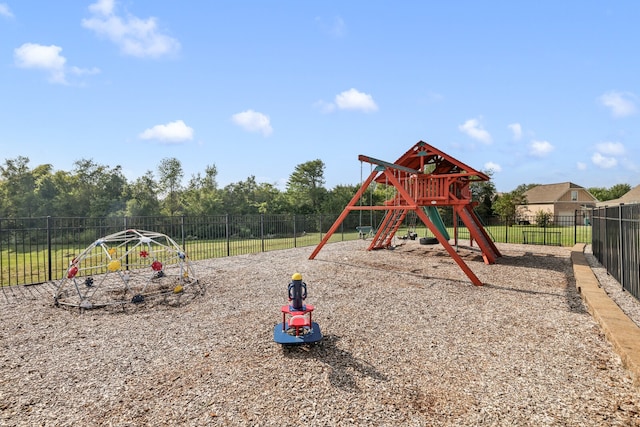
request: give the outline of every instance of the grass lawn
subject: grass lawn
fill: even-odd
[[[265,238],[198,240],[186,240],[183,249],[192,261],[230,256],[317,245],[324,235],[317,233],[306,233],[300,236]],[[523,243],[573,246],[576,242],[591,243],[591,226],[563,227],[539,227],[532,225],[515,225],[508,227],[500,225],[484,227],[496,242],[521,244]],[[36,249],[16,247],[0,251],[0,286],[40,283],[49,280],[49,257],[46,246],[42,245]],[[84,250],[87,246],[51,245],[51,280],[58,280],[63,277],[72,259]],[[359,239],[358,232],[333,233],[328,243]],[[459,239],[469,239],[469,233],[466,227],[458,227],[458,235]],[[432,235],[423,225],[415,230],[419,237]],[[408,228],[400,228],[395,235],[404,236],[408,234]],[[446,229],[453,239],[454,228],[450,227]],[[96,264],[107,264],[104,260],[96,259]]]
[[[306,233],[302,236],[292,237],[260,239],[239,239],[187,240],[182,248],[192,261],[285,249],[296,247],[316,246],[323,236],[318,233]],[[18,247],[0,251],[0,286],[41,283],[49,280],[49,257],[47,248],[43,245],[41,249],[25,249]],[[51,245],[51,280],[60,280],[65,274],[71,260],[85,250],[87,246]],[[349,233],[334,233],[328,243],[358,239],[358,233],[354,231]],[[93,263],[107,265],[106,254],[104,259],[93,259]],[[92,273],[97,274],[99,269],[91,269]]]

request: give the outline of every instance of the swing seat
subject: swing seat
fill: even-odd
[[[356,229],[359,233],[359,238],[364,239],[367,237],[373,237],[374,235],[374,230],[372,226],[357,226]]]

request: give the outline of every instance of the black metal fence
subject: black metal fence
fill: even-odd
[[[166,234],[183,247],[192,260],[196,260],[315,245],[322,239],[322,232],[328,230],[336,219],[338,215],[247,215],[241,216],[219,215],[203,217],[135,217],[81,218],[52,217],[0,219],[0,286],[23,284],[36,284],[59,279],[63,276],[71,260],[91,244],[102,237],[128,229],[146,230]],[[358,213],[351,213],[343,223],[340,231],[331,241],[357,238],[355,227],[361,222]]]
[[[338,217],[338,214],[304,215],[283,214],[279,215],[224,215],[201,217],[117,217],[95,218],[43,217],[36,218],[0,219],[0,286],[37,284],[62,278],[72,259],[97,240],[108,235],[128,229],[146,230],[165,234],[181,245],[192,260],[198,260],[283,249],[317,245]],[[556,217],[543,227],[536,224],[534,218],[522,220],[520,224],[507,223],[494,219],[485,221],[485,226],[495,241],[506,243],[548,244],[570,246],[578,242],[591,243],[591,227],[583,224],[577,214],[566,218]],[[343,222],[339,230],[331,237],[330,242],[358,239],[357,226],[370,226],[375,230],[385,214],[383,210],[369,211],[352,211]],[[442,209],[442,219],[447,228],[453,230],[453,217],[447,209]],[[469,239],[469,234],[462,224],[458,225],[458,235],[459,239]],[[419,235],[430,235],[425,226],[421,224],[414,230]],[[405,233],[414,226],[408,218],[399,233]]]
[[[593,254],[608,272],[612,276],[629,292],[636,298],[640,300],[640,204],[595,208],[592,212],[593,230],[592,246]]]

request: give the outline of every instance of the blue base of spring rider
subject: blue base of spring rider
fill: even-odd
[[[313,305],[303,303],[307,295],[307,288],[300,273],[295,273],[292,277],[292,281],[288,287],[288,297],[290,304],[281,306],[282,322],[275,325],[273,330],[275,342],[284,345],[296,345],[312,343],[320,341],[322,338],[321,330],[317,323],[312,321],[312,313],[315,308]]]
[[[312,322],[311,327],[298,336],[292,333],[288,333],[286,327],[284,332],[282,322],[274,326],[274,341],[279,344],[288,345],[298,345],[312,343],[322,340],[322,336],[320,328],[316,322]]]

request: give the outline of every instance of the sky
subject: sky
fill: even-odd
[[[479,171],[491,171],[496,190],[507,193],[521,184],[572,182],[587,188],[640,183],[640,2],[635,0],[411,1],[218,0],[214,1],[98,0],[81,1],[0,0],[0,165],[19,156],[27,157],[31,168],[50,163],[55,170],[73,171],[76,160],[89,160],[112,168],[119,165],[129,181],[151,174],[155,179],[161,159],[178,158],[187,180],[215,165],[219,188],[254,177],[258,182],[274,184],[282,190],[296,166],[319,158],[325,163],[325,188],[359,184],[372,168],[357,161],[360,154],[393,163],[420,139]]]

